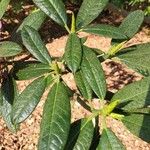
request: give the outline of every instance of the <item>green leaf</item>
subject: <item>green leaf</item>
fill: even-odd
[[[32,113],[39,102],[44,92],[46,85],[46,79],[45,77],[41,77],[35,80],[30,84],[29,84],[23,92],[19,95],[18,96],[13,106],[12,117],[12,121],[13,119],[14,124],[17,124],[22,122]]]
[[[64,4],[63,4],[62,0],[33,0],[34,3],[44,12],[52,19],[59,24],[63,26],[66,26],[67,22],[67,16]]]
[[[108,25],[102,24],[98,24],[100,25],[94,25],[85,27],[83,30],[85,32],[98,35],[103,36],[109,37],[113,39],[127,39],[126,35],[124,35],[124,33],[119,28]]]
[[[149,76],[150,74],[150,58],[149,60],[150,52],[150,43],[145,43],[147,44],[143,44],[135,46],[128,48],[122,50],[116,54],[117,60],[118,60],[124,63],[129,67],[145,76]]]
[[[35,78],[41,76],[50,72],[51,70],[50,71],[50,66],[45,64],[33,62],[19,62],[15,63],[13,70],[13,77],[14,75],[15,79],[20,80],[26,80]]]
[[[2,86],[0,90],[0,98],[2,102],[1,106],[0,107],[0,112],[7,126],[11,132],[16,132],[18,128],[18,127],[17,123],[15,126],[12,122],[11,118],[11,114],[13,106],[13,104],[15,101],[17,94],[17,89],[15,81],[14,81],[10,75],[8,75],[8,77],[3,81]]]
[[[136,34],[140,27],[144,19],[144,15],[143,11],[139,10],[137,10],[133,12],[128,15],[123,21],[119,27],[122,31],[127,37],[131,38]]]
[[[100,142],[98,146],[97,150],[125,150],[125,148],[121,142],[112,131],[111,129],[107,128],[105,130],[104,128],[101,136],[100,141]]]
[[[83,97],[87,100],[91,100],[92,98],[92,91],[90,86],[86,79],[85,77],[84,79],[83,73],[80,71],[78,71],[75,75],[75,79],[77,86],[79,89]]]
[[[83,120],[79,120],[73,123],[71,127],[68,139],[68,141],[65,148],[67,150],[80,150],[78,149],[83,150],[87,150],[89,149],[92,142],[92,140],[94,132],[94,127],[92,121],[90,121],[87,119],[81,119]]]
[[[70,126],[71,114],[70,101],[65,86],[60,82],[61,83],[57,83],[52,87],[50,92],[45,103],[43,111],[42,123],[41,124],[40,136],[38,145],[38,149],[41,150],[53,150],[51,149],[58,150],[63,150],[66,143],[69,132]]]
[[[77,17],[76,25],[78,29],[82,28],[91,23],[102,11],[107,4],[108,2],[108,0],[83,0],[83,2],[79,11]]]
[[[0,19],[1,19],[6,10],[8,5],[10,1],[11,0],[1,0],[0,3]]]
[[[21,35],[21,31],[24,27],[25,26],[27,25],[35,29],[35,30],[39,30],[39,29],[46,18],[47,15],[39,9],[34,11],[26,17],[16,31],[16,32],[13,33],[11,38],[12,40],[17,42],[18,43],[22,44]]]
[[[66,45],[65,56],[65,60],[67,64],[67,65],[72,72],[74,73],[78,70],[81,63],[82,54],[82,50],[81,43],[79,37],[75,34],[77,33],[73,33],[69,35],[69,38]]]
[[[122,8],[124,5],[124,0],[111,0],[111,3],[115,5],[113,6],[117,6],[118,8]]]
[[[9,57],[17,55],[22,52],[22,48],[16,43],[8,41],[3,41],[5,42],[0,42],[0,57]]]
[[[46,14],[40,10],[39,9],[35,11],[34,11],[25,18],[19,27],[16,32],[18,32],[22,30],[24,26],[28,25],[29,26],[35,29],[36,30],[38,30],[39,29],[46,18]]]
[[[46,88],[47,88],[52,85],[55,81],[55,77],[53,77],[50,73],[47,77],[47,79]]]
[[[129,110],[125,111],[128,113],[134,113],[145,114],[149,114],[150,116],[150,107],[149,106],[144,108],[140,108]]]
[[[83,76],[85,77],[92,89],[95,93],[100,99],[104,100],[106,93],[106,85],[105,76],[101,65],[95,53],[89,48],[84,46],[83,49],[83,58],[81,67],[82,73],[83,71]]]
[[[117,100],[115,99],[119,99],[120,101],[120,105],[119,103],[118,107],[123,109],[124,110],[131,111],[139,108],[143,108],[148,106],[149,104],[150,106],[150,78],[145,78],[140,81],[135,82],[130,84],[126,86],[122,89],[120,90],[113,96],[112,101]]]
[[[150,115],[136,114],[132,114],[128,116],[125,116],[122,121],[125,126],[134,134],[140,138],[145,141],[150,142]]]
[[[47,64],[49,64],[51,62],[51,58],[49,54],[47,49],[43,43],[41,38],[38,32],[38,30],[37,32],[34,28],[27,26],[26,25],[23,29],[21,34],[22,36],[23,43],[32,55],[36,58],[41,62]]]

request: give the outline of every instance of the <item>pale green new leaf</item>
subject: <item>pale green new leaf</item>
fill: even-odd
[[[68,93],[65,86],[60,82],[61,83],[55,83],[53,87],[51,89],[44,106],[43,113],[42,121],[41,125],[40,136],[38,146],[38,150],[63,150],[66,143],[69,132],[70,127],[71,115],[70,101],[69,98]]]
[[[116,54],[117,60],[118,60],[124,63],[129,67],[136,71],[145,76],[149,76],[150,74],[150,58],[149,60],[150,52],[150,43],[145,43],[147,44],[143,44],[139,45],[124,49]]]
[[[6,10],[8,5],[10,1],[11,0],[0,0],[0,19],[1,19]]]
[[[80,120],[79,120],[73,123],[71,127],[68,139],[68,141],[65,148],[67,150],[88,150],[90,147],[93,137],[94,132],[94,128],[93,124],[91,120],[90,121],[87,119],[82,119]]]
[[[0,42],[0,57],[9,57],[17,55],[21,53],[22,51],[22,50],[21,46],[16,43],[9,41],[3,41],[5,42]]]
[[[102,24],[98,24],[100,25],[94,25],[85,27],[82,31],[93,34],[102,36],[109,37],[113,39],[127,39],[126,35],[122,32],[119,28],[108,25]]]
[[[101,65],[96,55],[90,48],[83,46],[83,58],[81,66],[81,69],[83,73],[84,78],[85,77],[92,89],[98,97],[102,100],[104,100],[106,93],[106,85],[105,76]]]
[[[29,84],[23,92],[17,97],[15,102],[13,106],[12,117],[12,121],[13,119],[14,124],[17,124],[22,122],[29,117],[32,112],[33,112],[40,100],[44,92],[46,85],[46,79],[45,77],[41,77],[37,79],[36,79],[30,84]]]
[[[128,116],[125,116],[122,120],[123,124],[129,129],[129,131],[143,140],[147,142],[150,142],[150,115],[138,114],[132,114]]]
[[[37,31],[33,28],[29,26],[25,26],[23,29],[21,34],[22,36],[23,43],[27,49],[28,49],[31,54],[41,62],[47,64],[49,64],[51,62],[51,58],[49,54],[47,49],[42,41],[42,40],[38,32],[39,31]]]
[[[140,81],[135,82],[130,84],[126,86],[122,89],[120,90],[113,96],[112,101],[119,99],[120,100],[120,104],[116,107],[122,108],[124,110],[130,111],[141,108],[148,107],[146,106],[150,105],[150,77],[146,77],[148,78],[145,78]]]
[[[62,0],[33,0],[34,3],[44,12],[52,19],[59,24],[63,26],[66,26],[67,24],[67,16],[64,4],[63,4]]]
[[[107,128],[105,129],[103,129],[102,136],[101,134],[99,145],[98,144],[97,150],[125,150],[125,148],[121,142],[112,131],[111,129]]]
[[[65,57],[64,57],[67,64],[67,65],[72,72],[74,73],[78,70],[81,63],[82,53],[82,49],[80,40],[76,33],[73,33],[69,35],[69,38],[66,45],[65,52]]]
[[[136,34],[140,27],[144,19],[144,12],[140,10],[137,10],[133,12],[128,15],[123,21],[119,27],[120,31],[121,29],[123,33],[129,38],[131,38]]]
[[[83,0],[83,2],[79,11],[77,15],[76,27],[79,29],[84,27],[89,24],[100,14],[107,4],[108,2],[108,0]]]

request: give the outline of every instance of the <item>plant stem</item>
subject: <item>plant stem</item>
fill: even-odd
[[[68,33],[70,34],[71,32],[68,26],[66,25],[64,26]]]

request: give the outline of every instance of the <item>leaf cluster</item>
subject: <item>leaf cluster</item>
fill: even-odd
[[[1,72],[2,74],[2,85],[0,91],[0,113],[10,130],[15,132],[19,129],[19,125],[29,117],[35,109],[39,102],[45,90],[49,91],[46,101],[44,105],[38,147],[39,150],[54,150],[64,149],[66,150],[77,149],[118,150],[124,150],[125,148],[113,131],[107,127],[106,118],[111,117],[121,121],[131,132],[145,141],[150,142],[150,76],[150,43],[136,45],[129,47],[124,46],[138,31],[144,19],[144,13],[139,10],[133,12],[123,20],[119,27],[103,24],[90,24],[103,10],[108,5],[108,0],[84,0],[77,14],[71,13],[71,27],[68,23],[69,14],[67,14],[63,1],[59,0],[32,0],[40,8],[27,17],[16,31],[15,34],[19,39],[19,43],[12,41],[6,41],[0,42],[0,55],[3,59]],[[143,80],[129,84],[120,90],[111,97],[106,97],[108,91],[106,83],[106,78],[101,64],[107,59],[111,59],[125,64],[130,68],[143,75]],[[63,58],[55,58],[51,57],[40,36],[38,30],[44,21],[47,15],[57,23],[68,31],[68,38]],[[111,47],[106,54],[102,50],[90,48],[84,45],[86,39],[78,36],[78,32],[84,32],[112,38]],[[72,93],[78,97],[89,109],[91,115],[71,123],[71,101]],[[64,82],[62,76],[70,71],[73,75],[78,89],[77,91],[71,91]],[[12,58],[22,52],[23,47],[34,57],[34,61],[14,61]],[[28,80],[33,78],[33,81],[20,93],[17,88],[16,81]],[[96,109],[91,106],[91,103],[95,97],[103,104],[102,108]],[[102,134],[100,136],[99,127],[101,123]],[[99,116],[103,117],[99,124]]]

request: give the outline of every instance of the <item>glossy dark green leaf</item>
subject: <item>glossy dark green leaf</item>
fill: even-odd
[[[17,62],[19,63],[15,63],[13,71],[13,76],[14,74],[15,79],[20,80],[26,80],[35,78],[41,76],[50,72],[51,70],[50,71],[50,66],[45,64],[33,62]]]
[[[129,67],[133,69],[137,72],[138,72],[145,76],[149,76],[150,74],[150,58],[149,60],[150,52],[150,43],[145,43],[147,44],[143,44],[135,46],[128,48],[125,49],[116,54],[117,59],[118,59],[122,62],[124,63]]]
[[[133,12],[128,15],[123,21],[119,27],[122,31],[127,37],[131,38],[136,34],[140,27],[144,19],[144,14],[141,10],[137,10]]]
[[[18,125],[16,124],[15,126],[12,122],[11,118],[11,114],[13,106],[13,104],[15,101],[17,94],[17,89],[15,81],[14,81],[10,75],[8,75],[8,77],[3,81],[2,86],[0,90],[0,98],[2,102],[1,106],[0,107],[0,112],[2,113],[0,113],[4,120],[6,124],[10,131],[15,132],[16,132],[17,128],[18,130]]]
[[[122,29],[119,29],[119,28],[108,25],[102,24],[98,24],[100,25],[94,25],[85,27],[83,30],[85,32],[95,34],[97,35],[109,37],[115,39],[127,39],[126,35],[120,30]]]
[[[100,141],[100,142],[98,146],[97,150],[125,150],[125,148],[121,142],[112,131],[111,129],[107,128],[105,130],[104,128],[101,136]]]
[[[38,146],[38,150],[63,150],[66,143],[69,132],[70,126],[71,114],[70,101],[65,87],[61,82],[59,83],[55,83],[55,84],[51,89],[44,106],[42,121],[41,125],[40,136]]]
[[[77,14],[77,19],[76,24],[77,28],[81,28],[84,27],[93,21],[102,11],[107,4],[108,2],[108,0],[83,0],[83,2],[79,11],[78,16]]]
[[[82,50],[81,43],[79,37],[75,34],[77,33],[73,33],[69,35],[69,37],[68,41],[66,45],[65,54],[65,60],[67,64],[67,65],[72,72],[74,73],[78,70],[81,63],[82,54]]]
[[[88,150],[90,147],[92,140],[94,132],[94,127],[92,121],[90,121],[87,119],[81,119],[83,120],[79,120],[73,123],[71,127],[69,135],[67,145],[66,143],[66,148],[64,149],[69,150]]]
[[[42,41],[42,40],[38,32],[39,31],[37,31],[33,28],[29,26],[25,26],[23,29],[21,34],[22,36],[23,43],[27,49],[28,49],[31,54],[41,62],[47,64],[49,64],[51,62],[51,58],[49,54],[47,49]]]
[[[23,27],[27,25],[35,29],[36,30],[38,30],[39,29],[46,18],[46,14],[40,10],[37,10],[33,12],[26,17],[23,21],[19,27],[16,32],[18,32],[23,29]]]
[[[105,76],[101,65],[96,55],[91,49],[84,46],[83,49],[83,58],[81,68],[82,71],[84,76],[88,82],[92,89],[99,98],[103,100],[105,98],[106,92],[106,85]]]
[[[140,138],[145,141],[150,142],[150,115],[136,114],[132,114],[128,116],[125,116],[122,121],[125,126],[129,129],[130,132],[134,134]]]
[[[120,105],[119,103],[118,107],[128,111],[131,111],[139,108],[143,108],[148,106],[149,104],[150,106],[150,78],[148,77],[144,79],[143,79],[140,81],[135,82],[128,85],[124,87],[124,88],[120,90],[113,96],[112,101],[115,100],[120,100]]]
[[[37,79],[36,79],[30,84],[29,84],[23,92],[17,97],[15,102],[13,106],[12,117],[12,121],[13,119],[14,124],[17,124],[22,122],[29,117],[31,113],[32,113],[39,102],[44,92],[46,85],[46,79],[45,77],[41,77]]]
[[[83,97],[87,100],[91,100],[92,98],[92,91],[90,86],[86,79],[85,77],[84,79],[83,73],[80,71],[78,71],[75,75],[75,79],[77,86],[79,89]]]
[[[65,7],[62,1],[63,0],[33,0],[34,3],[44,12],[52,19],[59,24],[63,26],[65,26],[67,23],[67,17]]]
[[[6,10],[8,5],[10,1],[11,0],[1,0],[0,3],[0,19],[1,19]]]
[[[0,42],[0,57],[9,57],[17,55],[22,52],[22,50],[21,46],[16,43],[9,41],[3,41],[5,42]]]

